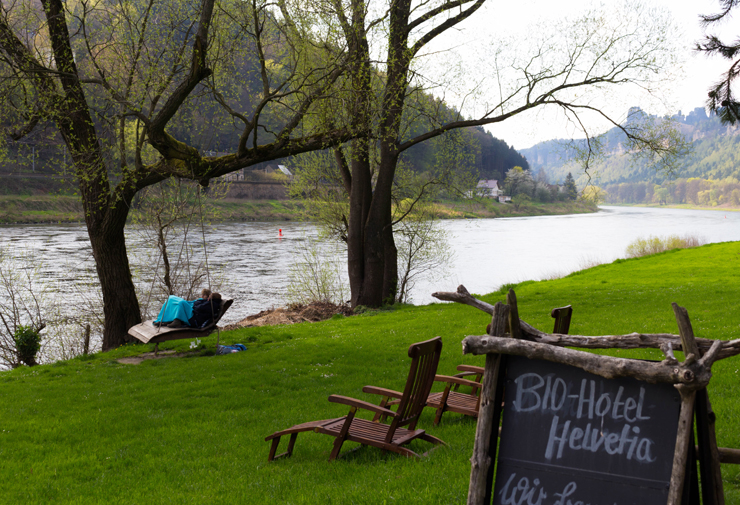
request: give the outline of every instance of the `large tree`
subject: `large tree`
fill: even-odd
[[[335,149],[336,158],[349,199],[348,216],[341,216],[347,232],[339,233],[348,243],[348,265],[352,305],[376,306],[394,299],[397,285],[397,253],[393,237],[393,195],[397,169],[404,153],[414,146],[457,129],[503,122],[513,117],[541,107],[559,108],[587,137],[582,159],[587,168],[599,148],[599,132],[591,130],[585,118],[590,114],[600,117],[602,130],[616,125],[623,133],[625,149],[650,153],[658,165],[671,169],[683,140],[667,131],[669,125],[625,120],[607,109],[603,90],[634,86],[651,93],[658,89],[663,68],[672,64],[669,24],[663,14],[632,5],[607,12],[588,12],[566,26],[557,26],[552,32],[529,36],[527,45],[491,48],[490,82],[481,84],[480,89],[499,92],[464,115],[435,114],[423,107],[410,111],[423,81],[417,62],[423,48],[477,11],[486,0],[437,0],[429,2],[402,0],[375,3],[368,0],[329,0],[325,10],[335,13],[354,61],[351,72],[353,99],[343,101],[346,116],[371,133],[372,143],[364,138]],[[371,54],[385,54],[381,61],[371,62]],[[407,129],[411,116],[418,128]],[[471,88],[461,95],[469,97],[477,91]],[[427,127],[419,132],[418,121],[423,120]],[[478,65],[475,74],[479,75],[484,65]],[[371,12],[381,13],[370,20]],[[463,110],[462,98],[458,110]]]
[[[266,1],[194,0],[143,0],[130,2],[63,0],[23,0],[2,3],[0,10],[0,91],[4,106],[0,121],[7,138],[18,140],[40,125],[53,124],[60,131],[72,159],[104,302],[105,325],[102,349],[114,348],[129,340],[127,329],[142,321],[128,262],[124,230],[132,198],[141,189],[173,176],[195,180],[205,186],[214,178],[260,162],[326,147],[352,138],[345,128],[315,129],[303,120],[327,95],[345,69],[346,52],[317,40],[317,35],[299,26],[281,22]],[[213,157],[202,154],[209,147],[198,140],[199,124],[205,124],[207,132],[224,132],[231,137],[229,154]]]

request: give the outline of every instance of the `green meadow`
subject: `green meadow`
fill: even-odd
[[[458,363],[483,364],[483,356],[462,356],[460,342],[466,335],[483,333],[490,316],[470,307],[443,303],[424,306],[406,306],[318,323],[244,329],[220,333],[221,343],[245,343],[249,351],[223,356],[212,355],[217,336],[204,339],[205,348],[183,357],[148,360],[138,365],[122,365],[116,360],[153,350],[151,345],[126,346],[115,351],[42,366],[0,373],[0,503],[274,503],[307,504],[393,503],[460,504],[466,499],[476,421],[448,412],[439,427],[432,427],[432,411],[425,412],[418,426],[449,443],[417,461],[346,442],[340,460],[327,462],[333,438],[313,433],[300,433],[293,456],[267,464],[269,445],[263,438],[272,432],[305,421],[343,416],[348,408],[327,402],[329,394],[346,395],[377,403],[378,398],[360,392],[365,384],[401,389],[408,371],[408,345],[439,335],[445,343],[438,373],[453,374]],[[515,286],[521,318],[543,330],[552,331],[551,308],[572,303],[574,310],[571,333],[586,335],[619,334],[634,332],[677,332],[671,301],[687,307],[697,337],[716,339],[740,339],[740,243],[722,243],[602,265],[555,280],[522,283]],[[717,416],[717,435],[720,446],[740,448],[739,356],[716,363],[709,393]],[[740,504],[740,466],[722,465],[725,491],[728,504]],[[619,351],[620,356],[661,358],[658,352]],[[189,350],[189,340],[162,345],[164,349]],[[504,299],[503,290],[481,297],[490,303]],[[424,453],[431,445],[415,441],[410,448]]]

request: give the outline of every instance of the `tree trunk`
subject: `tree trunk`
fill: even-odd
[[[141,316],[138,301],[130,271],[125,240],[123,224],[110,223],[106,226],[94,227],[88,226],[88,232],[91,243],[103,297],[103,309],[105,321],[102,350],[106,351],[135,340],[127,334],[129,328],[141,322]]]
[[[362,295],[365,284],[365,225],[369,213],[370,203],[372,199],[372,183],[368,155],[367,142],[364,138],[353,141],[352,180],[350,195],[350,207],[348,225],[348,270],[351,294],[351,303],[352,307],[359,305],[367,305]]]
[[[352,141],[351,176],[345,178],[345,186],[349,185],[348,192],[350,196],[347,244],[348,248],[348,270],[351,294],[351,306],[368,305],[364,295],[366,287],[366,227],[373,197],[370,161],[369,139],[363,136]],[[369,131],[371,123],[370,113],[373,96],[372,84],[370,78],[373,72],[370,59],[365,22],[365,3],[361,0],[353,0],[352,5],[352,15],[351,26],[345,25],[345,35],[349,43],[349,50],[354,55],[350,72],[352,91],[350,112],[354,129]]]

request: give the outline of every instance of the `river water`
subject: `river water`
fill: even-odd
[[[740,212],[707,211],[604,206],[599,213],[577,215],[446,221],[439,223],[448,233],[454,260],[434,279],[421,279],[411,292],[413,304],[426,304],[435,300],[430,296],[433,291],[454,291],[459,284],[464,284],[470,292],[482,294],[495,290],[502,284],[526,280],[557,277],[596,263],[610,262],[624,256],[627,245],[639,237],[690,234],[711,242],[740,240]],[[223,322],[233,322],[265,309],[285,305],[291,265],[301,260],[301,252],[318,234],[313,223],[270,223],[218,223],[205,230],[211,276],[223,281],[222,292],[226,298],[235,298],[235,302]],[[38,259],[43,279],[61,293],[72,293],[74,284],[90,283],[94,276],[94,267],[86,231],[82,225],[0,226],[0,247],[9,247],[15,251],[32,251]],[[147,242],[131,230],[129,237],[129,252],[133,264],[149,263]],[[322,258],[334,262],[346,278],[346,260],[342,247],[323,248]],[[139,280],[143,304],[151,282],[151,278]],[[163,300],[149,300],[152,307],[158,306]],[[202,250],[196,244],[194,253],[202,255]],[[283,236],[278,238],[279,227]]]

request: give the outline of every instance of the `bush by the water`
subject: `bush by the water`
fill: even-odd
[[[687,235],[682,237],[675,235],[671,235],[666,237],[650,236],[646,238],[640,237],[628,245],[626,251],[627,257],[632,258],[640,257],[659,253],[674,249],[681,249],[697,247],[705,244],[705,240],[700,237]]]
[[[14,333],[14,338],[18,352],[19,360],[29,366],[36,366],[36,356],[40,348],[41,336],[39,331],[29,326],[19,326]]]

